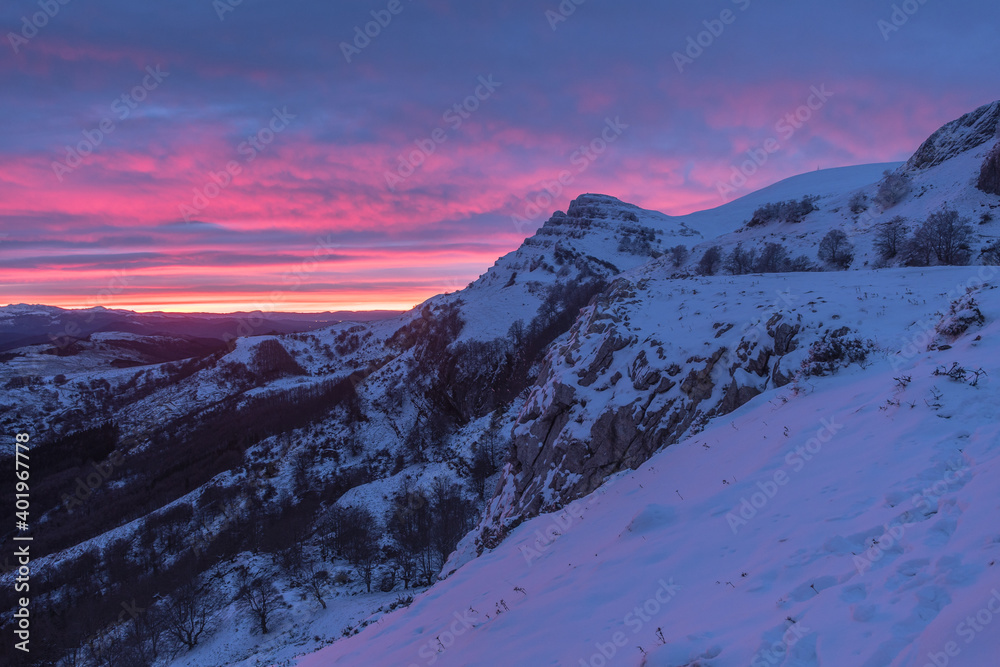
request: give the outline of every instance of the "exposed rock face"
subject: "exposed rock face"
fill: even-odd
[[[757,320],[742,318],[717,323],[710,329],[690,334],[682,314],[641,318],[636,313],[665,307],[657,290],[679,290],[665,281],[652,289],[646,281],[621,278],[584,310],[565,340],[551,350],[513,430],[512,459],[479,532],[479,547],[490,547],[521,520],[559,507],[598,488],[609,474],[638,467],[658,450],[694,433],[711,417],[733,411],[768,388],[786,385],[800,362],[792,360],[780,367],[781,359],[798,348],[797,337],[802,329],[801,316],[778,304],[771,311],[749,310]],[[700,317],[695,326],[704,326],[712,319]],[[684,341],[674,340],[682,327],[686,335]]]
[[[1000,142],[998,142],[984,160],[977,185],[978,189],[989,194],[1000,195]]]
[[[566,215],[571,218],[612,219],[634,222],[638,222],[637,207],[607,195],[587,194],[579,197],[572,202],[568,208]]]
[[[937,165],[961,153],[978,147],[997,136],[1000,119],[1000,100],[984,106],[945,125],[928,138],[910,159],[906,165],[906,169],[923,169]]]

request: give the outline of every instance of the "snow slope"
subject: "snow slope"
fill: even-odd
[[[801,198],[805,196],[816,196],[823,198],[849,193],[876,184],[882,177],[884,172],[898,169],[903,163],[880,163],[819,170],[802,174],[788,178],[717,207],[679,217],[684,223],[703,233],[706,238],[718,237],[735,231],[745,222],[751,218],[755,209],[764,204]]]
[[[1000,399],[1000,293],[993,284],[982,287],[974,268],[881,271],[874,286],[857,274],[826,274],[801,285],[816,293],[815,307],[821,316],[868,324],[884,349],[861,368],[855,364],[830,377],[813,377],[764,393],[730,415],[714,420],[704,432],[661,451],[635,472],[619,473],[604,486],[558,514],[542,515],[521,524],[500,544],[415,599],[410,607],[387,615],[357,635],[297,661],[300,667],[339,665],[639,665],[666,667],[758,665],[916,665],[991,665],[999,651],[1000,531],[997,527],[1000,434],[995,407]],[[965,285],[971,285],[986,323],[945,341],[925,323],[937,323]],[[934,374],[955,364],[988,372],[975,385]],[[910,309],[892,308],[892,301],[912,301]]]

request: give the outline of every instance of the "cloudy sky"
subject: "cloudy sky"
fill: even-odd
[[[7,0],[0,9],[0,110],[0,302],[174,310],[407,308],[435,293],[462,288],[580,192],[605,192],[642,206],[677,214],[713,206],[805,170],[904,159],[938,126],[1000,96],[997,76],[999,7],[996,2],[960,0],[766,2],[762,0],[663,1],[557,0],[474,2],[451,0],[172,0],[169,4],[114,0]],[[721,188],[748,154],[773,138],[781,146],[741,188]]]

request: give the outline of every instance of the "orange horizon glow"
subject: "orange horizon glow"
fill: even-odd
[[[434,296],[448,292],[447,285],[440,290],[414,292],[411,298],[401,294],[382,300],[371,300],[367,295],[352,299],[337,292],[328,293],[329,299],[323,299],[323,294],[298,295],[300,297],[269,302],[251,295],[215,295],[203,298],[179,294],[164,298],[144,297],[122,298],[111,297],[94,300],[81,300],[66,296],[47,299],[43,302],[13,300],[8,303],[0,303],[0,307],[22,304],[49,306],[70,310],[84,310],[101,307],[111,310],[127,310],[139,313],[152,313],[159,312],[185,314],[205,313],[220,314],[260,311],[270,313],[318,314],[341,311],[361,312],[384,311],[408,311]]]

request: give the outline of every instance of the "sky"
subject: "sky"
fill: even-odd
[[[7,0],[0,9],[0,302],[178,311],[406,309],[437,293],[460,290],[580,193],[599,192],[672,215],[710,208],[797,173],[823,168],[906,159],[938,126],[997,98],[999,5],[985,0],[910,0],[906,2],[717,0],[706,2],[571,0],[468,2],[437,0],[173,0],[168,4],[110,0]],[[767,157],[745,183],[733,176],[750,155]]]

